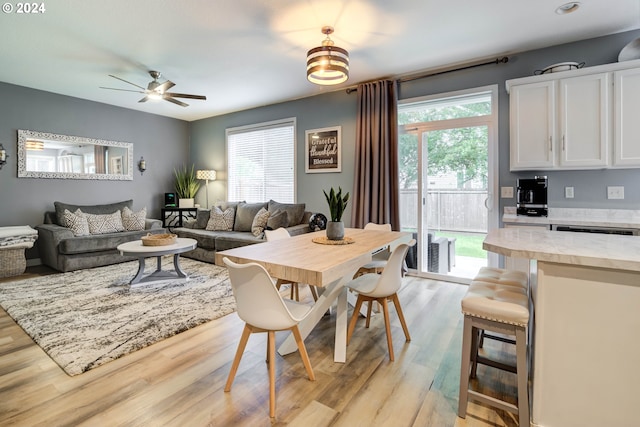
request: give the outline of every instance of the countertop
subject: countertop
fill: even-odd
[[[640,229],[640,211],[636,210],[616,209],[590,209],[568,208],[549,208],[548,217],[519,216],[514,213],[506,212],[510,209],[505,207],[505,213],[502,219],[504,224],[526,224],[555,225],[569,225],[584,226],[607,227]]]
[[[487,235],[482,246],[485,250],[511,257],[533,259],[550,262],[640,272],[640,236],[627,236],[603,234],[578,233],[520,228],[502,228],[491,230]]]

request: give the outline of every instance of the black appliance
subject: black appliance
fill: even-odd
[[[176,200],[175,193],[165,193],[165,198],[164,196],[165,202],[165,207],[176,207]]]
[[[517,180],[517,215],[534,216],[548,216],[547,193],[548,182],[546,176],[535,176],[534,178]]]

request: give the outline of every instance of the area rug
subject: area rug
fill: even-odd
[[[6,311],[39,346],[70,376],[79,374],[171,336],[235,311],[235,304],[226,268],[181,257],[180,266],[190,276],[188,280],[171,279],[153,283],[129,285],[138,268],[137,261],[73,272],[56,274],[0,284],[0,304]],[[173,257],[163,257],[163,270],[173,270]],[[156,261],[148,259],[145,274],[155,270]]]

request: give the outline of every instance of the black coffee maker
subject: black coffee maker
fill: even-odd
[[[534,216],[548,216],[547,193],[548,182],[546,176],[536,176],[531,179],[517,179],[517,215]]]

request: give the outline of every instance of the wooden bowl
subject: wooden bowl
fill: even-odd
[[[149,234],[141,238],[143,246],[161,246],[170,245],[176,243],[177,235],[173,234]]]

